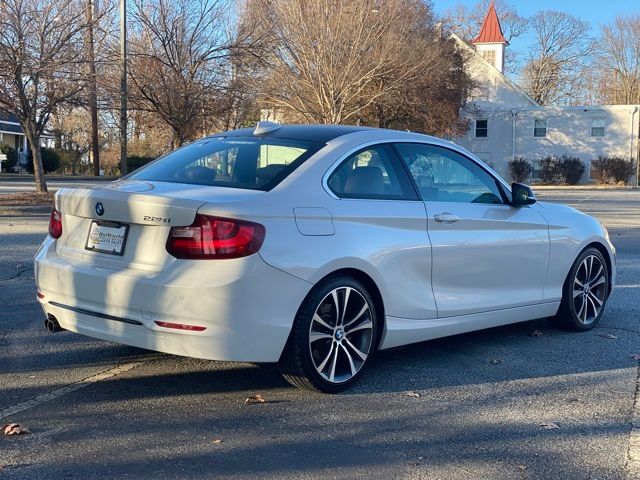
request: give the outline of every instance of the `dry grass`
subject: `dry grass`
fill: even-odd
[[[0,194],[0,206],[52,206],[54,201],[54,192],[19,192],[15,193]]]

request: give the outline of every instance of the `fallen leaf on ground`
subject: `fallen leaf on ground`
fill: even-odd
[[[409,391],[405,393],[405,396],[417,398],[420,398],[420,394],[414,391]]]
[[[634,360],[640,360],[640,354],[633,354],[632,353],[631,358]]]
[[[266,400],[259,394],[253,396],[247,397],[244,403],[248,405],[260,403],[266,403]]]
[[[497,365],[502,363],[503,362],[499,359],[491,359],[490,362],[492,365]]]
[[[554,429],[558,429],[560,428],[559,425],[553,422],[548,422],[544,423],[541,423],[540,426],[541,427],[548,430]]]
[[[6,424],[3,428],[4,435],[6,436],[31,433],[29,429],[20,425],[21,424],[15,423]]]
[[[617,339],[618,337],[614,335],[610,334],[598,334],[599,337],[610,339]]]
[[[219,439],[215,439],[211,442],[214,444],[218,444],[222,443],[222,439],[218,438]]]
[[[542,336],[543,334],[544,333],[538,330],[534,330],[531,334],[531,336],[536,337]]]

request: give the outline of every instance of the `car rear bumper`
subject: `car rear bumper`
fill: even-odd
[[[99,339],[172,354],[215,360],[261,362],[274,362],[279,360],[299,306],[311,287],[309,283],[269,266],[257,254],[241,259],[214,261],[177,260],[160,273],[119,268],[113,269],[58,255],[54,239],[48,237],[35,257],[35,275],[38,291],[43,297],[38,299],[46,315],[53,315],[62,328]],[[156,322],[205,327],[203,331],[178,330],[159,326]]]

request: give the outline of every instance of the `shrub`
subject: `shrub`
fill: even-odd
[[[127,166],[128,174],[136,170],[156,159],[154,157],[134,155],[127,157]]]
[[[531,164],[523,157],[518,157],[513,159],[508,163],[509,171],[512,181],[519,183],[526,183],[529,178],[531,174],[533,169]]]
[[[543,184],[557,184],[562,181],[562,177],[560,167],[560,163],[558,159],[553,156],[549,156],[540,160],[539,163],[540,168],[539,171],[539,175],[540,179]]]
[[[7,159],[2,162],[2,168],[5,172],[9,172],[18,162],[18,154],[15,149],[4,143],[0,143],[0,153],[6,155]]]
[[[44,173],[48,173],[56,171],[60,166],[60,159],[57,152],[53,148],[40,147],[41,154]],[[27,163],[26,168],[29,173],[34,173],[34,168],[31,149],[29,149],[27,157]]]
[[[559,171],[563,181],[570,185],[576,185],[580,181],[585,170],[585,164],[579,158],[566,155],[562,155],[558,162]]]
[[[591,175],[597,182],[602,184],[617,183],[628,183],[630,178],[634,175],[635,167],[633,160],[618,156],[614,156],[608,157],[600,156],[591,162]]]

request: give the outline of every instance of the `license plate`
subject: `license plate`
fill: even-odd
[[[122,255],[124,250],[129,225],[114,222],[100,221],[92,221],[85,248],[91,251],[116,255]]]

